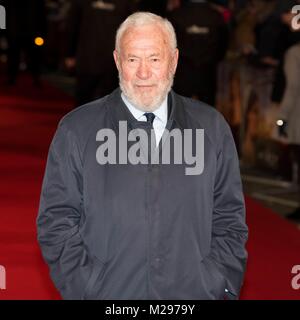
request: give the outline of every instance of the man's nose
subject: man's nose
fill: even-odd
[[[149,79],[147,78],[151,77],[151,71],[147,63],[148,62],[142,61],[141,61],[138,68],[137,72],[137,76],[141,79]]]

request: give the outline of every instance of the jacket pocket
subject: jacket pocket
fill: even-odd
[[[225,295],[226,284],[226,280],[219,270],[218,269],[214,262],[212,261],[207,257],[201,262],[204,268],[206,276],[206,291],[209,292],[209,299],[223,300]]]
[[[106,267],[106,264],[102,262],[95,258],[94,259],[91,274],[89,278],[85,288],[82,296],[82,300],[96,299],[94,292],[97,283],[97,287],[98,287],[102,285],[102,281]]]

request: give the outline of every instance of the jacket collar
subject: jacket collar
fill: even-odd
[[[137,127],[138,122],[140,126],[140,122],[134,118],[124,103],[121,97],[121,92],[120,88],[117,88],[109,95],[106,101],[107,109],[113,123],[115,130],[118,130],[119,125],[119,121],[127,121],[129,127],[133,128]],[[180,97],[172,89],[168,95],[168,119],[166,127],[169,130],[176,128],[182,129],[186,128],[186,119],[184,110],[184,106]]]

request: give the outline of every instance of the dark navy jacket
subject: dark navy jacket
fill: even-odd
[[[110,128],[118,133],[119,120],[127,120],[129,130],[138,123],[125,106],[117,89],[112,94],[78,108],[68,114],[61,120],[50,147],[41,195],[39,213],[37,220],[38,238],[44,258],[49,266],[51,278],[64,299],[211,299],[238,298],[243,281],[247,256],[245,248],[248,232],[245,222],[245,209],[237,154],[229,126],[218,111],[200,102],[180,96],[171,91],[168,98],[169,108],[168,129],[204,129],[204,169],[201,175],[185,175],[186,164],[109,164],[101,165],[97,162],[96,153],[100,143],[96,139],[97,132],[102,128]]]

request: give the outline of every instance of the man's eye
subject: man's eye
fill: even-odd
[[[131,63],[135,62],[137,60],[133,58],[129,58],[128,61]]]
[[[152,62],[159,62],[159,59],[158,58],[154,58],[153,57]]]

